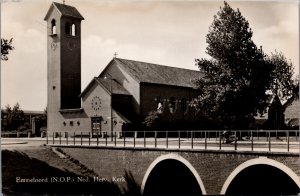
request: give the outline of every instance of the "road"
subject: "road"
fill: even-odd
[[[39,146],[47,145],[46,144],[46,140],[43,138],[1,138],[1,149],[19,149],[35,148]]]

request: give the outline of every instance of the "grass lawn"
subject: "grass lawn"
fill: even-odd
[[[66,195],[120,195],[120,190],[116,185],[109,182],[94,182],[93,178],[96,174],[84,167],[79,163],[75,161],[71,161],[70,158],[62,158],[52,151],[51,147],[39,146],[40,147],[35,147],[13,150],[2,150],[2,190],[5,195],[11,194],[18,195],[23,194],[30,195],[34,194]],[[17,179],[35,179],[30,182],[17,182]],[[36,179],[43,179],[48,181],[46,182],[36,182]],[[57,179],[51,183],[51,179]],[[86,179],[83,181],[77,179],[79,179]]]

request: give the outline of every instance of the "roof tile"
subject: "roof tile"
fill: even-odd
[[[55,2],[53,2],[53,3],[57,9],[61,12],[62,15],[69,16],[80,19],[84,19],[83,17],[76,8],[68,5],[62,4]]]
[[[99,78],[95,78],[96,81],[102,84],[103,87],[110,92],[111,85],[110,87],[111,84],[112,84],[112,88],[113,94],[119,94],[126,95],[130,95],[128,91],[125,89],[118,83],[114,80],[112,80],[112,82],[110,85],[110,81],[109,79],[105,79],[101,78],[97,77]]]
[[[287,104],[285,110],[284,114],[286,119],[290,119],[299,118],[299,99],[293,99],[292,101]]]
[[[134,78],[140,82],[151,83],[159,84],[170,85],[185,87],[195,87],[192,81],[194,79],[199,78],[205,75],[199,71],[185,69],[154,64],[150,63],[128,60],[117,58],[113,59],[129,72]]]

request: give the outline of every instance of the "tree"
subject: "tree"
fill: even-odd
[[[148,115],[144,120],[143,123],[145,126],[151,129],[152,128],[157,128],[159,123],[159,113],[156,111],[150,111]]]
[[[294,83],[293,94],[292,96],[297,97],[295,98],[299,99],[299,76],[298,76],[294,79]]]
[[[5,109],[1,111],[3,118],[5,115],[5,119],[2,120],[2,125],[4,130],[12,131],[13,130],[17,130],[22,124],[23,126],[24,120],[24,114],[23,110],[21,110],[19,105],[17,102],[16,104],[12,109],[10,105],[5,106]]]
[[[13,45],[12,47],[12,43],[13,39],[12,38],[9,40],[1,38],[1,60],[3,60],[7,61],[8,59],[8,57],[9,51],[14,49]]]
[[[248,21],[244,18],[239,10],[234,11],[226,1],[223,6],[214,18],[213,22],[209,28],[209,32],[206,37],[207,44],[206,53],[212,57],[210,60],[204,59],[196,59],[196,64],[204,74],[204,77],[194,81],[200,90],[199,103],[198,107],[202,109],[202,113],[208,116],[213,117],[223,122],[224,126],[233,129],[241,129],[246,128],[254,116],[258,113],[262,113],[266,105],[266,91],[271,80],[271,66],[264,61],[265,56],[262,50],[258,49],[252,40],[253,33],[249,25]]]
[[[272,79],[269,86],[270,86],[269,89],[272,93],[273,94],[278,96],[281,100],[281,101],[285,101],[298,92],[298,88],[297,87],[299,84],[297,77],[293,81],[294,67],[292,63],[292,62],[285,57],[282,52],[278,52],[276,50],[275,53],[271,53],[271,55],[266,57],[266,61],[272,66],[272,70],[271,75]]]
[[[41,132],[46,132],[47,124],[47,106],[44,110],[44,113],[43,114],[36,117],[35,118],[36,130],[36,134],[44,134]]]

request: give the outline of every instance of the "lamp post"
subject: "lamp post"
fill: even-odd
[[[110,83],[110,91],[111,95],[110,104],[110,116],[111,120],[110,118],[111,122],[111,141],[113,141],[113,116],[112,101],[112,93],[113,95],[112,88],[112,80],[113,80],[112,76],[108,73],[106,73],[106,77],[105,75],[104,79],[108,79],[107,75],[108,77],[109,75]]]

